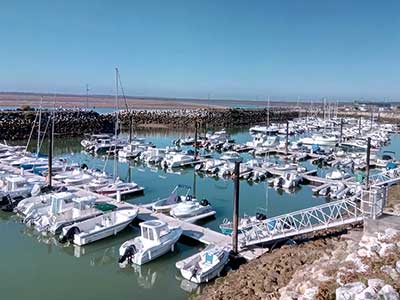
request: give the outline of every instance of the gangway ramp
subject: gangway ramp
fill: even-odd
[[[248,246],[276,241],[281,239],[309,233],[321,230],[362,221],[367,215],[362,210],[359,205],[359,202],[352,198],[342,200],[324,204],[282,215],[267,219],[243,232],[241,236],[241,243]]]

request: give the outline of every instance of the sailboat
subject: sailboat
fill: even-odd
[[[114,159],[114,182],[113,182],[96,190],[96,194],[97,193],[111,197],[116,197],[118,194],[127,196],[139,193],[143,193],[144,188],[140,186],[134,182],[127,182],[129,183],[124,182],[117,177],[118,169],[118,161],[116,156]],[[118,140],[119,126],[118,128],[119,120],[119,116],[118,97],[120,77],[118,67],[115,70],[115,82],[116,86],[115,105],[116,115],[115,130],[114,149],[116,152],[118,145]]]

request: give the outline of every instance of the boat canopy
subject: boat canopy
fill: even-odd
[[[104,212],[113,210],[117,208],[118,207],[114,205],[109,203],[96,203],[94,206],[95,208]]]

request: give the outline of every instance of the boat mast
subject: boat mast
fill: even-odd
[[[39,156],[40,148],[40,142],[41,132],[40,134],[41,128],[41,120],[42,108],[43,98],[41,95],[41,100],[39,109],[39,113],[38,128],[37,145],[37,151],[36,155],[37,157]]]
[[[270,121],[270,98],[268,95],[267,102],[267,127],[269,127]]]
[[[116,159],[117,151],[117,147],[118,127],[119,116],[118,107],[118,67],[116,67],[115,70],[115,86],[116,86],[115,103],[116,118],[115,127],[115,134],[114,132],[115,138],[114,136],[115,145],[114,152],[115,150],[114,157],[114,180],[116,180],[117,176],[117,171],[118,173],[117,166],[117,157]]]

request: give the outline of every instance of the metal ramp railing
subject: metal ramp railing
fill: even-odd
[[[242,231],[240,238],[243,245],[246,246],[269,242],[298,235],[309,233],[315,231],[352,223],[362,221],[368,214],[364,213],[359,204],[359,200],[355,198],[351,198],[324,204],[297,211],[287,214],[267,219],[252,227]]]

